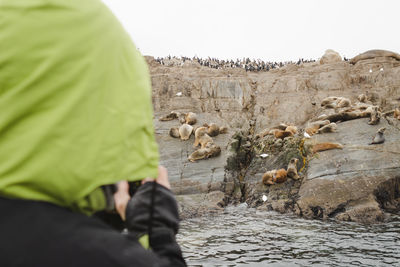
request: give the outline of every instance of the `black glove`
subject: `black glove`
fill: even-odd
[[[177,205],[174,195],[169,189],[155,182],[147,182],[139,188],[128,204],[126,210],[126,225],[130,234],[134,234],[137,238],[144,234],[149,234],[150,248],[160,257],[160,266],[186,266],[179,246],[176,241],[175,236],[177,234],[179,225],[179,217]]]
[[[155,182],[147,182],[138,189],[136,193],[129,202],[126,209],[126,225],[129,231],[134,233],[141,234],[148,232],[149,226],[153,229],[164,228],[172,230],[174,235],[177,235],[179,224],[179,217],[177,205],[174,195],[169,189]]]

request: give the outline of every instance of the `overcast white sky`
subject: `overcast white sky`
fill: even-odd
[[[282,61],[289,60],[296,60],[301,57],[319,59],[326,49],[333,49],[343,56],[352,57],[369,49],[385,49],[400,53],[400,28],[400,0],[197,0],[103,0],[119,19],[130,34],[136,45],[144,55],[161,56],[173,55],[178,56],[190,56],[226,58],[232,59],[246,57],[257,59]]]

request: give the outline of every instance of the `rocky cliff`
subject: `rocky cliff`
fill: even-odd
[[[378,125],[367,125],[367,118],[338,122],[338,132],[312,136],[312,141],[334,141],[344,145],[344,149],[320,152],[312,155],[305,150],[308,141],[302,136],[302,130],[309,121],[326,112],[319,103],[327,96],[339,96],[348,98],[355,104],[358,95],[365,94],[371,103],[380,107],[383,113],[400,106],[400,61],[391,57],[378,57],[362,60],[353,65],[343,61],[322,64],[318,62],[287,66],[266,72],[247,72],[242,69],[211,69],[189,61],[179,66],[161,65],[147,56],[152,78],[156,136],[160,147],[161,163],[168,168],[171,183],[179,201],[182,217],[193,216],[222,210],[224,205],[246,201],[249,205],[284,212],[293,212],[308,218],[333,218],[344,220],[369,222],[383,220],[387,212],[398,212],[400,208],[399,200],[400,194],[400,126],[397,120],[382,118]],[[185,141],[169,136],[170,127],[180,127],[179,120],[159,121],[160,117],[167,115],[172,111],[195,112],[198,116],[197,125],[214,123],[228,127],[228,133],[213,137],[214,141],[222,150],[219,156],[190,163],[187,158],[193,151],[194,136]],[[300,159],[298,166],[301,178],[297,181],[289,180],[282,184],[268,186],[261,184],[261,176],[268,169],[286,167],[291,156]],[[270,136],[256,140],[256,134],[279,123],[295,124],[301,131],[295,136],[277,142]],[[387,141],[381,145],[367,145],[377,128],[387,127],[386,135]],[[264,152],[270,156],[263,158],[258,155]],[[260,200],[263,195],[267,196],[267,201]]]

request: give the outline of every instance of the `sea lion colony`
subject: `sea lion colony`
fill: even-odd
[[[335,132],[338,130],[338,123],[349,120],[369,117],[368,125],[375,125],[379,124],[381,116],[385,116],[393,113],[393,118],[400,120],[400,109],[396,108],[395,110],[383,113],[380,107],[373,104],[368,96],[362,94],[357,97],[358,101],[354,105],[348,98],[331,96],[323,99],[321,102],[321,107],[326,110],[331,110],[329,115],[324,114],[310,121],[304,129],[304,136],[310,138],[315,134],[321,134]],[[297,158],[292,158],[289,164],[285,175],[284,169],[266,171],[262,177],[262,182],[267,185],[271,185],[277,183],[281,183],[286,181],[286,176],[296,180],[300,178],[297,172]],[[282,123],[269,129],[265,129],[255,136],[255,139],[262,138],[267,135],[273,135],[276,140],[288,138],[295,135],[299,132],[297,127],[289,124]],[[312,153],[335,149],[343,149],[343,144],[329,142],[323,143],[312,143]],[[370,145],[375,144],[382,144],[385,140],[384,133],[386,128],[380,128],[375,135]]]
[[[353,105],[348,98],[332,96],[325,98],[321,101],[321,107],[327,110],[333,110],[330,115],[323,114],[315,119],[310,121],[303,131],[310,137],[315,134],[323,134],[337,131],[338,127],[337,123],[348,120],[360,118],[369,117],[368,124],[375,125],[379,123],[382,113],[379,106],[373,105],[368,96],[364,94],[361,94],[357,97],[358,101]],[[180,138],[184,141],[189,139],[192,133],[195,135],[194,148],[200,147],[189,156],[188,160],[192,162],[217,156],[221,153],[221,148],[214,143],[213,137],[227,132],[227,127],[220,127],[214,123],[204,123],[202,127],[191,126],[197,123],[197,116],[194,112],[183,113],[172,111],[172,112],[160,118],[159,121],[168,121],[178,119],[182,125],[179,127],[172,127],[169,132],[170,136],[176,138]],[[298,159],[292,159],[287,170],[282,169],[269,171],[264,174],[262,179],[264,184],[270,185],[276,183],[281,183],[286,181],[286,176],[296,180],[300,178],[297,172],[297,163]],[[256,138],[262,138],[267,135],[272,135],[277,139],[281,140],[298,134],[298,127],[290,124],[281,123],[256,135]],[[313,144],[312,152],[315,153],[332,149],[342,149],[343,145],[336,143],[319,143]],[[383,134],[385,129],[381,128],[376,134],[371,144],[382,144],[385,140]],[[393,117],[400,120],[400,109],[396,108],[395,110],[387,113],[393,113]]]
[[[207,57],[209,58],[204,59],[196,57],[191,58],[187,57],[174,57],[169,56],[155,59],[155,61],[162,65],[173,66],[182,66],[186,62],[194,62],[200,65],[216,69],[241,68],[247,71],[257,72],[262,71],[268,71],[272,69],[276,69],[281,68],[287,65],[292,64],[300,65],[306,63],[314,62],[317,61],[312,59],[306,60],[302,58],[297,61],[275,62],[265,62],[259,59],[255,60],[251,60],[247,58],[232,60],[223,60]]]
[[[200,127],[197,126],[193,127],[197,122],[197,114],[192,112],[184,113],[174,111],[158,119],[161,121],[171,121],[177,118],[182,125],[179,127],[172,127],[169,131],[169,135],[174,138],[179,138],[184,141],[189,140],[193,132],[195,136],[195,139],[193,147],[198,149],[193,152],[188,158],[189,161],[194,162],[198,160],[205,159],[218,156],[221,152],[221,148],[214,143],[213,137],[218,135],[227,133],[228,129],[227,127],[220,127],[214,123],[205,123]],[[197,147],[200,145],[200,148]]]
[[[382,113],[381,108],[377,105],[372,104],[372,102],[368,101],[364,94],[357,97],[364,102],[356,102],[354,105],[348,98],[331,96],[323,99],[321,102],[321,107],[327,110],[332,110],[329,115],[323,114],[314,119],[311,119],[309,123],[305,126],[304,132],[311,136],[315,134],[321,134],[325,133],[336,132],[338,128],[337,122],[338,123],[349,120],[369,117],[368,125],[375,125],[379,124],[380,118],[384,115],[393,113],[393,117],[400,120],[400,109],[398,108],[390,112]],[[295,135],[298,130],[296,126],[283,123],[281,124],[263,131],[256,135],[256,138],[261,138],[267,135],[273,135],[277,138],[283,139]]]

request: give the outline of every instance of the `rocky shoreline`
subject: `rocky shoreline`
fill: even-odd
[[[379,106],[383,114],[400,106],[400,61],[391,57],[376,57],[364,59],[352,64],[337,59],[298,65],[288,65],[283,68],[261,73],[248,73],[240,69],[212,69],[195,65],[169,66],[159,65],[152,57],[147,57],[152,77],[156,137],[160,147],[161,163],[168,168],[173,191],[176,193],[182,218],[220,213],[226,205],[245,202],[251,207],[293,213],[306,218],[329,219],[367,223],[384,221],[389,213],[400,213],[400,122],[391,115],[383,116],[377,125],[368,125],[368,117],[345,121],[337,121],[337,131],[305,138],[303,134],[306,124],[327,111],[320,104],[323,99],[331,95],[349,98],[354,104],[360,94],[365,94],[372,105]],[[214,123],[228,127],[228,133],[214,137],[214,141],[221,149],[221,155],[191,163],[187,158],[193,151],[194,136],[190,137],[188,141],[172,138],[168,133],[171,127],[176,127],[177,121],[158,121],[159,117],[164,116],[172,111],[197,113],[198,125]],[[265,171],[278,168],[285,168],[292,157],[299,158],[298,168],[301,179],[297,181],[290,179],[283,183],[269,186],[263,184],[261,177]],[[271,134],[257,139],[257,134],[280,123],[294,124],[300,129],[294,137],[287,137],[278,142]],[[343,145],[343,149],[310,153],[309,149],[311,142],[337,142]],[[368,145],[377,129],[386,126],[385,143],[377,145]],[[260,154],[269,154],[264,159]]]

